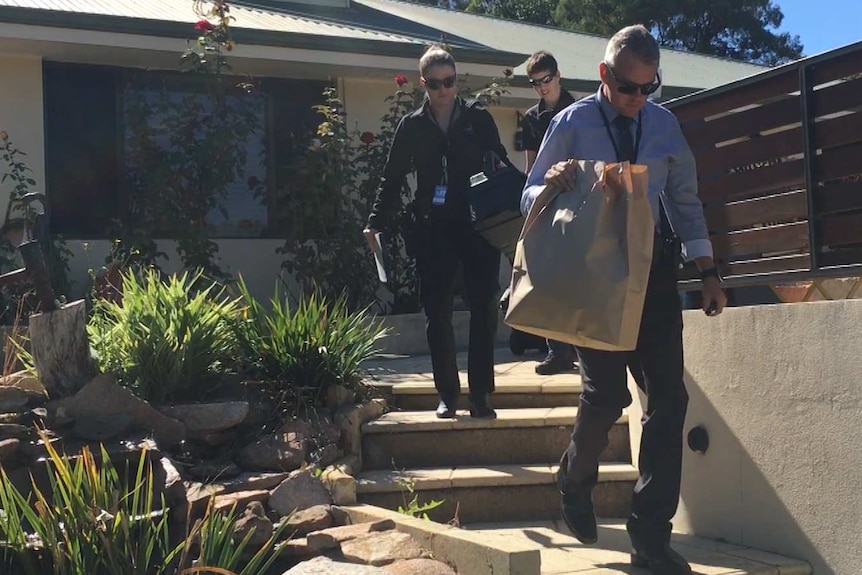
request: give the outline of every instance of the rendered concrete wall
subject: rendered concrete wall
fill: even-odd
[[[13,144],[27,155],[19,158],[32,170],[32,177],[37,183],[30,191],[45,193],[44,131],[42,85],[42,68],[41,57],[0,54],[0,131],[5,131]],[[8,182],[0,185],[0,214],[5,214],[8,202],[10,188]],[[6,162],[0,162],[0,173],[7,171]]]
[[[675,520],[676,529],[807,560],[817,575],[856,575],[862,571],[862,374],[862,300],[849,300],[728,309],[722,316],[710,320],[701,311],[685,311],[686,370],[690,402],[686,430],[702,424],[709,432],[710,446],[705,455],[696,454],[686,447],[680,509]],[[634,405],[629,418],[636,421],[638,408]]]

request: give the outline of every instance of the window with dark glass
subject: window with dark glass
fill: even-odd
[[[247,238],[283,236],[274,192],[289,175],[276,168],[288,164],[292,155],[313,137],[319,118],[313,110],[326,84],[322,81],[262,79],[250,94],[236,88],[234,80],[226,80],[222,98],[204,90],[198,78],[183,74],[46,62],[44,66],[46,165],[46,187],[51,204],[51,231],[70,237],[91,238],[110,237],[112,221],[134,224],[144,220],[163,237],[174,237],[183,232],[179,220],[165,216],[166,210],[192,209],[206,218],[212,238]]]

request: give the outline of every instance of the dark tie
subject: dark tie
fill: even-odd
[[[613,122],[616,129],[616,137],[619,157],[617,161],[629,161],[634,163],[636,159],[636,153],[632,130],[632,126],[634,122],[633,118],[622,115],[617,115]]]
[[[618,161],[629,161],[633,163],[636,161],[636,153],[635,144],[632,132],[633,118],[622,115],[617,115],[613,122],[616,129],[616,133],[619,156]],[[659,211],[660,219],[658,228],[661,235],[665,242],[672,240],[674,233],[668,219],[663,203],[660,198],[659,203]]]

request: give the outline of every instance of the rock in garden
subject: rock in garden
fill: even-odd
[[[0,424],[0,440],[12,438],[20,439],[28,437],[34,429],[24,425],[9,423],[11,424]]]
[[[305,421],[297,419],[286,423],[279,428],[276,434],[282,436],[283,440],[287,441],[307,443],[315,436],[315,428],[309,423]]]
[[[396,561],[428,557],[429,553],[420,546],[409,534],[396,531],[387,531],[379,533],[372,533],[362,537],[343,542],[341,548],[344,558],[349,561],[379,566],[390,564]]]
[[[227,401],[221,402],[194,404],[186,404],[164,407],[160,411],[164,414],[185,424],[188,433],[209,433],[221,431],[237,426],[244,421],[249,412],[249,404],[244,401]]]
[[[386,408],[386,401],[378,398],[363,404],[349,406],[340,410],[334,417],[334,423],[342,430],[342,444],[347,454],[361,454],[362,435],[361,428],[364,423],[382,416]]]
[[[300,440],[292,433],[282,433],[266,437],[244,447],[236,456],[237,463],[245,470],[278,471],[292,471],[298,469],[306,459],[307,453],[307,442],[304,438]]]
[[[284,472],[270,473],[259,473],[247,472],[226,481],[219,481],[224,493],[229,493],[241,491],[268,490],[275,487],[289,477],[289,474]]]
[[[248,544],[251,549],[255,549],[259,548],[269,540],[273,533],[273,523],[266,515],[263,505],[258,501],[252,501],[245,509],[243,513],[237,520],[234,527],[234,540],[241,541],[250,533],[252,533]]]
[[[213,432],[189,432],[189,439],[193,440],[196,443],[208,447],[218,447],[230,443],[236,439],[237,435],[236,431],[232,429]]]
[[[183,484],[182,477],[171,460],[167,457],[161,457],[158,464],[153,466],[154,482],[158,493],[164,495],[166,504],[171,508],[184,506],[187,502],[185,485]]]
[[[32,392],[39,396],[38,403],[44,403],[47,399],[47,391],[37,377],[24,370],[0,377],[0,386],[5,387],[12,387]]]
[[[316,505],[330,505],[332,501],[329,492],[319,479],[308,472],[301,469],[294,472],[270,493],[269,507],[283,517],[288,516],[295,511],[307,509]]]
[[[455,571],[445,563],[430,559],[421,558],[415,559],[397,561],[385,567],[384,570],[391,575],[458,575]]]
[[[223,479],[227,479],[238,476],[242,471],[236,464],[230,463],[201,463],[188,468],[188,474],[195,479],[209,481],[214,481]]]
[[[288,534],[294,534],[298,537],[302,537],[314,532],[329,528],[333,525],[333,518],[328,505],[317,505],[294,513],[286,520],[287,527],[286,530]]]
[[[331,385],[327,390],[327,397],[326,399],[327,407],[333,411],[345,406],[354,404],[356,399],[354,392],[341,385]]]
[[[20,410],[27,411],[28,406],[43,404],[46,400],[45,395],[33,390],[19,387],[15,385],[0,385],[0,413],[14,412]]]
[[[203,514],[212,498],[224,492],[224,487],[219,484],[207,484],[190,481],[184,481],[185,492],[185,497],[191,509],[193,515],[198,516]]]
[[[20,445],[20,440],[15,438],[0,440],[0,461],[4,461],[13,458],[18,452]]]
[[[366,565],[359,565],[347,563],[337,562],[325,557],[316,557],[316,558],[300,563],[283,574],[284,575],[387,575],[387,572],[377,567]]]
[[[213,506],[215,511],[228,511],[235,508],[238,513],[243,513],[247,507],[252,503],[262,503],[267,501],[270,493],[266,490],[256,490],[254,491],[247,491],[231,493],[227,494],[223,493],[216,496]]]
[[[324,446],[315,450],[308,455],[310,461],[314,463],[320,468],[324,468],[339,460],[344,456],[343,452],[335,443]]]
[[[152,433],[160,446],[171,446],[176,445],[185,438],[185,426],[180,422],[164,415],[154,408],[147,402],[136,397],[129,391],[118,385],[113,374],[99,374],[73,396],[56,401],[51,404],[51,412],[61,410],[67,416],[76,420],[124,413],[132,417],[133,427]]]
[[[0,424],[9,424],[28,425],[32,418],[29,412],[6,412],[4,413],[0,413]]]
[[[306,538],[309,547],[317,551],[321,551],[338,547],[341,543],[367,535],[374,532],[381,532],[395,529],[395,523],[390,519],[381,520],[351,525],[344,525],[330,528],[308,534]]]
[[[90,417],[77,419],[71,433],[80,438],[89,441],[102,441],[119,436],[132,427],[133,421],[132,417],[126,413],[116,413],[118,414],[95,415]]]

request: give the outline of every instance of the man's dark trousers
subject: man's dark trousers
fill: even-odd
[[[640,548],[657,548],[669,541],[672,518],[676,511],[679,497],[682,455],[682,439],[688,399],[683,380],[682,318],[680,300],[676,287],[676,257],[657,257],[657,262],[651,270],[636,351],[630,352],[610,352],[577,347],[583,383],[583,390],[570,444],[563,456],[561,471],[566,471],[564,488],[567,493],[584,492],[594,486],[598,478],[599,456],[607,445],[609,430],[632,400],[627,387],[626,368],[630,368],[638,385],[649,397],[643,421],[643,430],[639,462],[640,477],[635,488],[629,527],[630,535]]]
[[[498,317],[500,254],[469,223],[451,222],[426,222],[418,231],[416,260],[420,283],[420,299],[426,315],[426,333],[431,355],[435,387],[442,399],[454,400],[460,391],[454,331],[452,321],[455,282],[459,264],[463,270],[465,300],[470,310],[470,328],[468,354],[468,378],[470,395],[481,399],[483,395],[494,391],[494,348]]]

